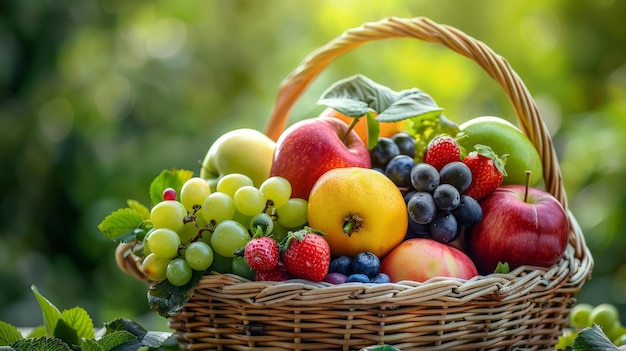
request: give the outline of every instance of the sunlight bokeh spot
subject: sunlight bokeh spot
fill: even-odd
[[[134,91],[132,86],[126,77],[114,76],[104,80],[96,87],[94,99],[99,112],[106,119],[113,120],[124,118],[134,104]]]
[[[178,53],[182,49],[185,44],[187,35],[186,23],[176,18],[164,18],[155,22],[147,39],[147,43],[148,53],[155,58],[168,58]]]
[[[74,121],[74,112],[71,104],[66,98],[56,98],[45,103],[40,110],[39,115],[39,121],[40,127],[44,135],[51,141],[58,142],[65,138],[72,128]]]

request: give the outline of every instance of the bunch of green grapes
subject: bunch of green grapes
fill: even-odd
[[[557,344],[555,349],[565,349],[572,346],[574,340],[578,335],[579,332],[585,328],[591,327],[595,325],[599,326],[607,337],[617,346],[621,346],[626,345],[626,327],[621,323],[618,309],[612,304],[608,303],[604,303],[594,306],[587,303],[580,303],[573,306],[570,312],[569,319],[569,328],[564,331]]]
[[[172,284],[178,286],[188,284],[194,271],[204,271],[210,268],[221,273],[232,272],[246,276],[251,272],[235,258],[235,252],[244,247],[259,229],[265,235],[272,235],[278,240],[285,236],[289,230],[302,227],[307,223],[307,201],[299,198],[291,198],[291,184],[283,177],[269,177],[257,189],[253,184],[252,180],[243,174],[233,173],[220,178],[213,193],[207,181],[198,177],[191,178],[183,184],[178,199],[175,190],[168,188],[163,193],[163,200],[151,209],[150,218],[153,228],[144,237],[144,251],[145,257],[142,263],[142,269],[147,278],[156,281],[168,280]]]

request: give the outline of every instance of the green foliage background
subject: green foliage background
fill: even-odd
[[[121,273],[113,261],[114,244],[105,240],[95,227],[103,217],[130,198],[148,203],[148,183],[164,168],[184,168],[199,171],[198,162],[218,135],[241,126],[263,129],[273,105],[279,83],[310,52],[347,29],[391,15],[402,17],[424,16],[455,27],[484,42],[508,60],[532,92],[551,131],[560,160],[571,209],[581,225],[596,262],[592,280],[585,285],[578,299],[592,303],[613,302],[626,317],[626,236],[624,232],[626,189],[622,186],[626,175],[626,33],[623,24],[626,2],[615,0],[453,1],[272,0],[260,1],[126,1],[12,0],[0,2],[0,319],[19,326],[35,326],[42,321],[29,287],[33,284],[61,309],[79,305],[88,310],[96,325],[123,316],[142,322],[148,328],[165,327],[165,321],[147,309],[146,286]],[[513,113],[502,91],[472,62],[442,48],[407,38],[367,44],[336,61],[318,78],[297,103],[290,121],[313,116],[322,109],[314,103],[328,84],[358,72],[397,90],[414,87],[426,90],[457,123],[481,115],[499,115],[514,121]]]

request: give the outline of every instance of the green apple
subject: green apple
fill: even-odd
[[[230,131],[220,136],[210,147],[202,163],[202,167],[200,171],[200,177],[207,179],[212,186],[214,192],[217,181],[223,176],[232,173],[241,173],[251,178],[255,186],[259,187],[263,181],[269,177],[275,146],[275,142],[270,138],[261,132],[253,129],[243,128]]]
[[[536,149],[527,136],[523,134],[519,128],[510,122],[502,118],[493,116],[482,116],[468,120],[460,125],[459,129],[468,135],[457,140],[459,145],[469,152],[474,150],[474,145],[481,144],[490,146],[499,156],[508,155],[506,159],[505,168],[508,175],[503,179],[503,185],[514,184],[524,185],[526,182],[526,170],[531,171],[530,187],[536,185],[543,177],[543,169],[541,159]]]

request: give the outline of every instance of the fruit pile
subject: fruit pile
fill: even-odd
[[[480,274],[491,274],[507,266],[513,269],[522,265],[551,266],[563,256],[569,235],[567,215],[558,201],[551,195],[538,187],[541,180],[541,161],[535,148],[522,132],[503,118],[479,117],[458,125],[442,115],[442,109],[426,94],[417,88],[396,92],[358,75],[334,84],[323,95],[319,103],[327,106],[320,116],[299,121],[288,127],[276,141],[253,129],[238,129],[222,135],[209,148],[199,175],[183,170],[164,170],[150,185],[151,207],[145,206],[136,201],[106,217],[99,226],[104,235],[113,240],[137,243],[135,254],[142,259],[142,271],[149,280],[180,286],[195,284],[194,276],[215,273],[234,273],[256,281],[280,281],[297,278],[334,283],[376,283],[406,280],[423,281],[439,276],[469,279]]]

